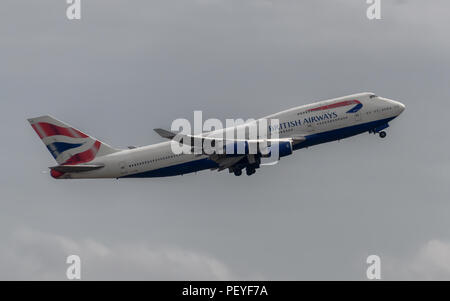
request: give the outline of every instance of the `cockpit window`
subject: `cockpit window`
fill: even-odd
[[[370,99],[377,97],[379,97],[377,95],[373,94],[371,96],[370,94]]]

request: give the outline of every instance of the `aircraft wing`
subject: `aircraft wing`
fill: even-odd
[[[278,143],[289,143],[292,151],[292,146],[301,143],[307,139],[303,136],[295,136],[287,138],[275,139],[270,139],[242,140],[237,139],[233,140],[224,140],[223,138],[186,135],[179,134],[163,129],[154,129],[161,137],[172,140],[177,136],[182,139],[178,142],[191,146],[193,152],[195,149],[195,143],[197,139],[200,140],[197,145],[203,145],[204,140],[215,140],[214,143],[220,142],[224,147],[228,144],[244,144],[246,149],[249,149],[250,145],[253,144],[257,147],[258,153],[256,154],[244,154],[240,155],[221,153],[223,154],[211,153],[213,154],[208,153],[209,159],[217,163],[219,167],[211,169],[216,169],[219,171],[226,169],[232,170],[234,166],[245,166],[255,164],[262,155],[259,143],[264,141],[266,146],[275,142]],[[204,150],[202,149],[199,155],[203,152],[205,154]]]
[[[245,155],[235,156],[231,157],[226,155],[213,154],[208,157],[213,161],[214,161],[219,164],[218,171],[220,171],[232,167],[244,158],[247,156]]]
[[[176,133],[163,129],[159,128],[154,129],[154,131],[162,137],[165,138],[172,140],[176,135]]]
[[[180,142],[184,144],[188,144],[187,141],[189,141],[191,146],[195,145],[195,140],[200,140],[202,146],[205,140],[209,140],[222,141],[225,143],[230,142],[241,142],[245,141],[249,143],[258,143],[264,140],[249,140],[243,139],[225,140],[222,138],[214,137],[210,137],[199,135],[195,136],[191,135],[184,135],[175,133],[161,128],[154,129],[154,131],[163,138],[167,139],[172,140],[178,135],[182,138]],[[279,140],[283,140],[290,139],[294,145],[302,142],[307,139],[303,136],[292,136],[294,137],[283,138]],[[267,139],[268,142],[272,139]]]
[[[202,146],[205,139],[218,140],[224,140],[220,138],[214,138],[198,135],[186,135],[178,133],[171,132],[171,131],[159,128],[154,129],[154,130],[157,134],[163,138],[167,139],[172,140],[177,136],[181,138],[179,142],[190,145],[191,146],[197,145],[196,141],[200,141],[199,142]],[[190,143],[187,142],[189,141]]]

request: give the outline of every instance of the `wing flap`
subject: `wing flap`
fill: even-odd
[[[209,158],[214,161],[219,165],[218,170],[219,171],[226,169],[231,167],[240,161],[245,157],[245,155],[239,156],[230,157],[225,155],[221,155],[213,154],[215,155],[211,155]]]

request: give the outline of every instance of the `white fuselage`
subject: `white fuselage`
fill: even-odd
[[[263,119],[279,119],[279,128],[270,128],[269,132],[278,134],[280,138],[299,137],[304,137],[307,139],[294,148],[298,149],[322,143],[341,139],[365,132],[377,132],[387,127],[387,123],[400,114],[405,109],[404,105],[396,101],[376,96],[371,93],[362,93],[309,104],[297,107],[264,117]],[[153,177],[179,175],[204,169],[213,168],[215,163],[205,155],[184,154],[174,155],[171,145],[175,141],[169,141],[125,150],[97,158],[88,164],[101,164],[105,166],[101,169],[77,173],[68,174],[63,178],[109,178],[132,177]],[[230,129],[225,129],[205,134],[213,136]]]

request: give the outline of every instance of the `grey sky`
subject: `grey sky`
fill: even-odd
[[[3,113],[0,122],[1,147],[0,279],[65,279],[65,257],[73,253],[82,256],[82,279],[257,279],[292,280],[365,279],[366,256],[377,253],[382,259],[383,279],[450,279],[450,233],[448,112],[450,108],[450,53],[448,1],[382,1],[382,21],[367,21],[365,1],[172,0],[150,1],[82,0],[82,21],[68,21],[65,16],[66,1],[4,0],[0,10],[0,97]],[[264,167],[251,177],[206,171],[186,176],[157,179],[56,181],[43,172],[55,162],[26,121],[27,117],[50,114],[114,146],[145,145],[162,141],[151,129],[158,127],[168,128],[175,117],[192,119],[194,110],[203,110],[205,118],[241,118],[258,117],[310,102],[364,91],[369,91],[406,103],[407,111],[391,123],[386,140],[367,134],[299,151],[272,167]]]

